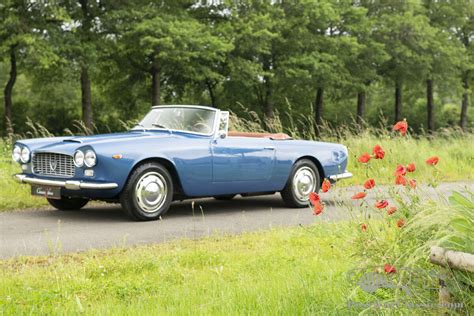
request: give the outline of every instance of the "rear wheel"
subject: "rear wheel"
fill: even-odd
[[[224,195],[214,196],[214,199],[219,200],[231,200],[237,195],[233,194],[228,194],[230,195]]]
[[[308,200],[311,192],[318,192],[320,188],[320,176],[317,168],[313,162],[307,159],[303,159],[298,161],[294,164],[287,183],[285,187],[281,192],[282,199],[288,207],[297,207],[299,208],[308,206]]]
[[[141,221],[156,220],[168,210],[172,201],[173,193],[173,183],[172,178],[167,169],[160,164],[156,163],[147,163],[140,166],[132,172],[122,193],[120,199],[123,210],[132,219]]]
[[[63,196],[62,195],[61,199],[47,199],[50,205],[59,210],[66,211],[74,210],[78,210],[85,206],[88,202],[90,200],[86,199],[78,198],[74,198]]]

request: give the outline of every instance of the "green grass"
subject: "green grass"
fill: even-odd
[[[214,236],[196,240],[181,240],[163,244],[105,250],[99,250],[57,256],[25,257],[0,261],[0,314],[11,315],[41,314],[128,315],[166,314],[177,315],[205,314],[209,315],[340,315],[365,313],[425,315],[444,310],[404,307],[378,309],[377,304],[396,302],[402,304],[411,302],[435,305],[438,300],[437,283],[431,279],[435,289],[424,288],[423,284],[402,282],[412,288],[416,286],[416,296],[404,296],[392,289],[380,289],[370,295],[359,288],[353,273],[354,269],[367,268],[368,273],[377,269],[364,267],[367,254],[356,246],[366,234],[360,230],[360,225],[352,222],[329,223],[320,221],[318,216],[315,224],[308,228],[299,227],[257,232],[234,236]],[[367,222],[372,227],[379,227],[380,222],[372,220]],[[348,308],[348,302],[354,302],[356,307]],[[425,263],[426,269],[437,269]]]
[[[371,170],[370,174],[380,182],[394,184],[394,169],[397,164],[407,165],[409,163],[414,162],[417,168],[415,173],[416,179],[420,184],[431,180],[433,176],[433,167],[426,164],[425,160],[432,156],[438,156],[440,160],[436,168],[439,172],[438,181],[447,181],[470,180],[474,179],[474,135],[470,134],[460,136],[425,138],[399,137],[390,137],[390,135],[375,136],[368,133],[357,136],[349,136],[340,142],[348,147],[350,156],[348,169],[354,174],[354,177],[343,182],[343,185],[360,184],[366,180],[366,167],[356,160],[364,152],[372,153],[372,149],[374,145],[379,144],[386,152],[384,160],[371,160],[370,165]]]
[[[13,162],[11,158],[7,153],[3,153],[0,157],[0,210],[8,210],[41,206],[47,204],[46,200],[42,198],[32,197],[31,195],[30,186],[25,185],[21,185],[14,181],[12,177],[13,174],[22,172],[21,171],[19,164]]]
[[[381,145],[387,153],[384,160],[372,160],[372,174],[385,183],[393,183],[393,168],[397,163],[406,164],[414,161],[417,167],[418,182],[423,183],[432,178],[431,167],[425,164],[426,158],[435,155],[440,156],[440,161],[437,167],[440,172],[440,181],[474,180],[474,135],[470,134],[453,136],[435,137],[431,139],[426,138],[398,137],[393,138],[388,134],[383,134],[378,136],[367,132],[360,135],[346,135],[341,141],[328,137],[329,141],[340,142],[348,147],[350,156],[348,169],[354,174],[354,178],[340,182],[343,186],[362,183],[366,180],[365,167],[357,161],[357,156],[366,151],[370,153],[375,144]],[[0,159],[0,210],[7,210],[41,206],[47,204],[44,198],[31,197],[29,186],[17,184],[12,178],[12,174],[21,172],[19,165],[11,161],[9,149],[2,145],[3,150]]]
[[[29,314],[111,314],[240,314],[334,314],[345,310],[350,288],[346,275],[355,263],[346,256],[351,250],[346,238],[355,229],[349,224],[321,224],[308,228],[277,229],[231,237],[211,237],[195,241],[186,240],[151,246],[90,252],[54,257],[29,257],[0,261],[0,314],[12,315]]]

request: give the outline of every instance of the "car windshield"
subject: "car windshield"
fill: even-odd
[[[162,129],[184,131],[205,134],[209,134],[213,132],[216,111],[206,109],[189,107],[158,107],[151,110],[134,129]]]

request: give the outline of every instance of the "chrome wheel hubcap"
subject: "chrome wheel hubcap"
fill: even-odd
[[[297,199],[302,202],[306,202],[309,198],[309,194],[316,189],[316,176],[314,172],[311,168],[307,167],[302,167],[298,169],[294,176],[292,184],[293,184],[293,191]]]
[[[165,202],[167,194],[167,185],[165,180],[163,176],[157,172],[148,172],[141,177],[137,183],[135,191],[135,197],[139,206],[144,212],[151,213],[155,212],[161,208]]]

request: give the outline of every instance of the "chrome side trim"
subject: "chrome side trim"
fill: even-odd
[[[14,177],[15,180],[21,183],[35,184],[40,185],[54,186],[59,187],[63,187],[70,190],[91,189],[113,189],[118,187],[118,183],[101,183],[83,182],[71,180],[62,181],[60,180],[50,180],[46,179],[32,178],[22,174],[16,174]]]
[[[329,179],[335,181],[337,181],[343,179],[351,178],[353,175],[353,174],[347,171],[343,172],[345,173],[330,176]]]

